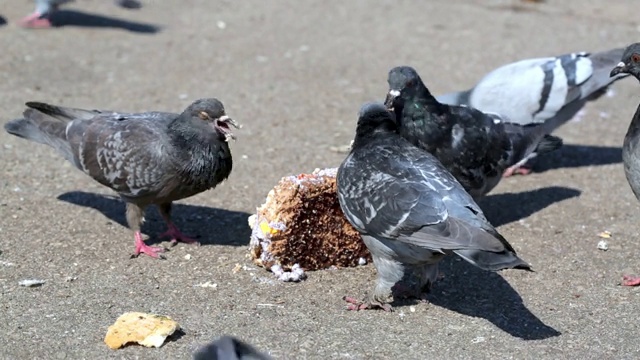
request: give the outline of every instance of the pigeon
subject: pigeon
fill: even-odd
[[[552,57],[528,59],[501,66],[484,76],[474,87],[469,90],[449,93],[435,97],[439,102],[451,105],[466,105],[484,112],[494,112],[508,117],[513,122],[525,125],[536,123],[546,123],[549,134],[574,117],[585,105],[588,101],[596,100],[605,93],[610,84],[628,75],[621,74],[614,77],[609,77],[610,70],[620,59],[624,50],[623,47],[595,53],[579,52]],[[516,169],[516,172],[524,175],[532,171],[528,165]]]
[[[632,119],[624,139],[622,153],[625,174],[628,182],[636,198],[640,201],[640,104]],[[621,61],[611,70],[610,75],[612,77],[622,74],[629,74],[640,80],[640,43],[634,43],[627,48],[621,57]],[[626,276],[625,274],[622,284],[626,286],[636,286],[640,285],[640,277]]]
[[[372,294],[362,302],[345,296],[351,310],[381,308],[385,310],[392,310],[387,300],[392,295],[415,297],[430,289],[437,276],[437,264],[444,256],[453,253],[481,269],[495,271],[510,268],[530,270],[530,265],[517,256],[515,250],[507,241],[488,221],[479,207],[461,185],[433,155],[415,146],[399,135],[396,121],[392,113],[382,103],[366,103],[360,110],[353,147],[337,171],[337,188],[339,204],[347,219],[360,234],[371,254],[378,273],[377,283]]]
[[[498,184],[504,173],[509,174],[531,158],[558,149],[562,144],[562,139],[547,134],[544,124],[536,124],[522,125],[511,122],[509,118],[495,113],[485,113],[470,107],[441,104],[431,94],[413,67],[402,66],[391,69],[388,76],[389,91],[385,103],[396,115],[400,135],[415,145],[434,155],[476,200],[488,193]]]
[[[157,205],[169,229],[160,237],[169,236],[174,244],[178,241],[197,244],[194,240],[182,234],[172,221],[170,215],[172,202],[192,196],[215,187],[230,175],[232,168],[232,158],[228,143],[229,139],[236,139],[229,126],[240,126],[226,114],[223,104],[214,98],[196,100],[180,114],[162,112],[120,113],[111,111],[89,110],[61,107],[38,102],[27,102],[23,117],[6,123],[4,128],[10,134],[52,147],[67,160],[98,182],[116,191],[126,204],[126,217],[128,225],[135,233],[135,255],[144,254],[157,258],[164,249],[160,247],[151,247],[144,243],[140,229],[145,207],[153,204]]]
[[[51,14],[58,10],[59,6],[75,0],[35,0],[35,8],[34,12],[22,19],[19,24],[23,27],[28,28],[48,28],[52,26],[50,18]],[[143,5],[137,0],[113,0],[117,5],[124,8],[133,9],[138,9]]]
[[[193,354],[192,360],[272,360],[271,357],[258,351],[249,345],[236,338],[229,336],[223,336],[199,349]]]

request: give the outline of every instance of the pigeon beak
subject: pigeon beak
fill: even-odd
[[[394,103],[396,98],[400,95],[400,91],[396,90],[390,90],[387,95],[384,104],[387,108],[388,110],[393,111]]]
[[[628,68],[626,64],[624,62],[620,62],[614,67],[610,73],[610,77],[613,77],[621,73],[626,73],[628,72]]]
[[[233,120],[233,119],[226,115],[223,115],[215,120],[214,122],[216,130],[220,131],[225,137],[225,141],[229,143],[229,140],[236,140],[236,138],[229,128],[228,123],[237,129],[240,129],[242,126]]]
[[[236,129],[240,129],[243,127],[234,120],[228,116],[226,115],[222,115],[218,120],[222,122],[228,123],[235,127]]]

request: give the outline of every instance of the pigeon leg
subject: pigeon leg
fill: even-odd
[[[155,258],[159,258],[161,256],[157,253],[165,251],[165,249],[160,247],[153,247],[145,244],[140,231],[140,224],[142,223],[143,219],[144,210],[140,207],[136,205],[131,203],[127,203],[126,214],[127,222],[130,228],[134,231],[135,243],[135,249],[134,256],[138,257],[137,256],[142,253]]]
[[[51,22],[47,17],[43,17],[43,15],[38,12],[35,12],[22,19],[19,23],[19,25],[25,28],[49,28],[52,26]]]
[[[159,204],[159,208],[161,215],[167,224],[168,230],[158,236],[160,237],[167,237],[171,238],[172,243],[182,242],[188,244],[192,244],[201,245],[198,241],[187,236],[183,234],[171,220],[170,216],[171,208],[171,203]]]
[[[526,175],[531,174],[532,170],[529,166],[525,165],[521,165],[523,166],[515,167],[510,167],[505,170],[503,174],[503,177],[509,177],[515,175]]]
[[[623,277],[622,285],[625,286],[639,286],[640,284],[640,277],[636,277],[625,275]]]
[[[348,296],[343,296],[343,300],[350,304],[347,306],[347,310],[355,311],[373,309],[381,309],[387,312],[393,311],[392,305],[388,304],[384,304],[380,302],[374,301],[360,301],[355,298]]]

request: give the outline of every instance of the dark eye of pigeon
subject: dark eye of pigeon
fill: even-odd
[[[634,63],[640,63],[640,54],[636,53],[633,53],[631,58]]]

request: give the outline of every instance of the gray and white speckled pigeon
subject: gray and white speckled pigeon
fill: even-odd
[[[231,336],[222,336],[214,341],[198,349],[193,355],[192,359],[195,360],[272,360],[272,357],[262,353],[255,349],[251,346]]]
[[[22,118],[10,121],[3,126],[8,133],[36,142],[50,146],[74,165],[100,183],[116,191],[127,204],[126,216],[129,227],[135,232],[135,255],[143,253],[156,258],[163,249],[149,246],[144,243],[140,229],[145,207],[153,204],[158,206],[161,214],[168,226],[168,231],[160,236],[170,236],[173,242],[198,243],[181,233],[170,219],[171,202],[189,197],[212,188],[227,178],[232,170],[232,158],[228,143],[229,138],[234,138],[229,126],[239,127],[226,113],[222,103],[216,99],[201,99],[194,102],[180,114],[161,112],[129,113],[68,108],[28,101]]]
[[[24,18],[19,22],[20,26],[28,28],[47,28],[52,26],[50,19],[51,14],[58,10],[59,6],[65,3],[72,2],[75,0],[35,0],[35,7],[34,12]],[[113,0],[119,6],[130,9],[136,9],[142,6],[138,0]]]
[[[415,70],[407,65],[390,69],[388,78],[389,90],[385,104],[396,113],[400,134],[410,142],[434,155],[475,199],[482,197],[497,185],[504,174],[508,174],[533,157],[559,148],[563,144],[561,139],[547,134],[543,124],[522,125],[511,123],[509,119],[499,114],[485,113],[470,107],[441,104],[431,94]]]
[[[454,253],[479,268],[495,271],[508,268],[530,269],[529,265],[517,256],[513,248],[487,220],[479,207],[461,185],[434,156],[403,139],[397,132],[397,125],[393,116],[382,104],[370,103],[361,108],[352,149],[337,171],[337,186],[339,203],[347,219],[361,234],[363,240],[372,255],[378,274],[376,287],[368,300],[361,304],[353,298],[344,297],[351,304],[350,309],[361,309],[380,307],[386,310],[390,308],[387,300],[390,294],[415,296],[431,286],[437,275],[437,264],[446,255]]]
[[[549,133],[573,118],[588,102],[599,98],[613,82],[626,76],[621,74],[614,77],[609,76],[610,69],[617,64],[623,53],[623,47],[595,53],[581,52],[567,54],[554,57],[537,58],[522,60],[502,66],[485,75],[474,87],[469,90],[449,93],[435,97],[439,102],[454,105],[463,105],[473,107],[481,111],[497,113],[506,116],[513,122],[521,124],[545,123]],[[529,168],[521,167],[516,172],[523,174],[530,172]]]
[[[636,198],[640,201],[640,105],[639,105],[631,121],[623,142],[622,156],[626,178]],[[630,74],[640,81],[640,43],[633,43],[624,52],[619,63],[612,69],[610,75],[613,77],[622,74]],[[628,286],[636,286],[640,285],[640,277],[624,276],[622,284]]]

